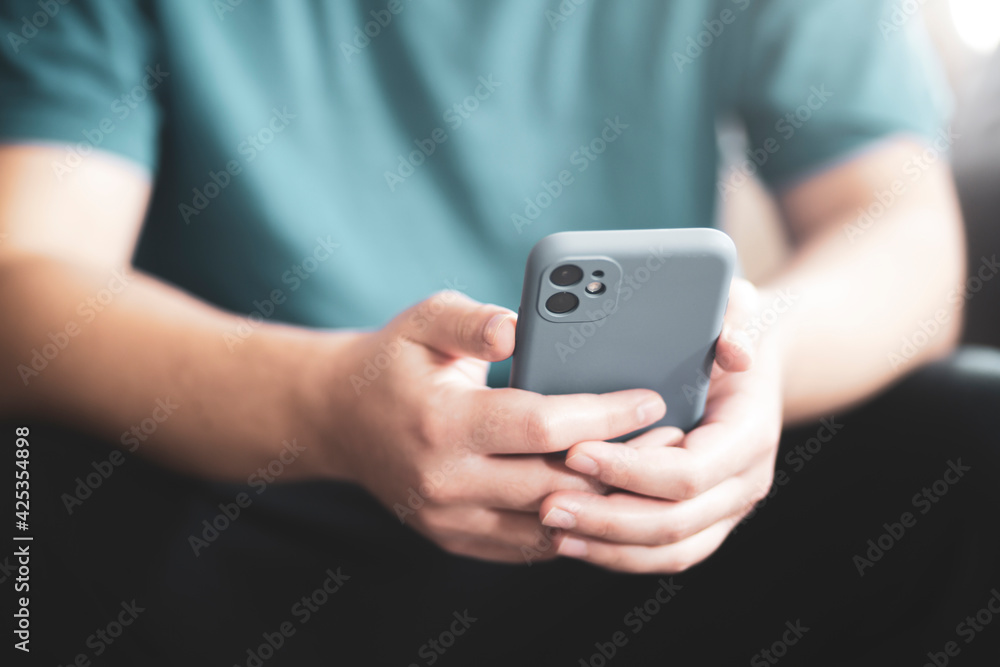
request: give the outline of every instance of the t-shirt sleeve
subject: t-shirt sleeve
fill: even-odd
[[[751,148],[768,147],[769,158],[759,171],[769,186],[779,189],[849,156],[871,143],[892,135],[909,135],[929,140],[945,128],[951,109],[951,94],[920,16],[905,14],[890,0],[758,0],[748,16],[754,22],[747,38],[746,68],[740,82],[736,110],[745,125]]]
[[[0,51],[0,143],[41,142],[67,144],[67,165],[95,149],[117,153],[153,171],[157,157],[157,138],[161,113],[158,98],[170,77],[156,58],[157,42],[150,17],[140,0],[4,0],[0,5],[0,33],[4,42]]]

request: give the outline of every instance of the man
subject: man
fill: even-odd
[[[953,347],[960,311],[950,298],[963,276],[961,225],[945,160],[949,139],[937,80],[916,20],[900,22],[887,3],[784,0],[650,3],[627,8],[595,3],[254,3],[78,2],[48,6],[20,2],[5,6],[0,159],[0,299],[4,305],[2,402],[8,415],[58,421],[137,453],[123,463],[98,447],[100,485],[53,468],[45,497],[53,530],[128,553],[126,570],[89,559],[86,574],[59,579],[82,593],[107,577],[113,584],[79,609],[96,619],[60,642],[56,659],[98,654],[81,629],[102,621],[123,598],[149,609],[106,657],[159,656],[170,665],[201,650],[199,662],[291,664],[356,655],[352,664],[453,663],[600,664],[616,655],[647,665],[653,655],[755,658],[757,648],[829,658],[830,627],[852,647],[867,632],[831,617],[822,631],[788,605],[796,577],[781,583],[780,603],[716,646],[694,630],[732,622],[696,565],[713,554],[771,487],[782,425],[827,417],[824,443],[845,427],[835,416]],[[650,391],[551,397],[487,386],[487,366],[512,354],[519,279],[528,248],[556,230],[711,225],[717,195],[729,196],[738,178],[716,185],[715,120],[733,114],[747,126],[748,163],[774,190],[796,249],[794,259],[765,285],[734,284],[704,424],[687,434],[663,428],[622,446],[605,441],[657,420],[667,407]],[[768,553],[774,533],[750,523],[733,541],[733,554]],[[932,567],[926,558],[911,569],[883,566],[879,575],[911,581]],[[51,438],[60,451],[94,447],[76,434]],[[859,469],[845,484],[862,488],[851,516],[868,514]],[[785,526],[822,545],[820,526]],[[866,571],[846,558],[837,565],[860,583]],[[809,574],[813,606],[828,572]],[[911,632],[919,627],[897,612],[888,621]],[[496,365],[489,385],[503,386],[504,366]],[[885,612],[877,587],[864,594]],[[142,457],[184,476],[145,466]],[[114,538],[116,524],[137,532]]]

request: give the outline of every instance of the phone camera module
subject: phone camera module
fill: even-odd
[[[550,279],[553,284],[560,287],[565,287],[577,284],[583,279],[583,272],[581,268],[575,265],[567,264],[558,267],[551,272]]]
[[[555,314],[565,314],[573,311],[579,306],[579,300],[577,296],[569,292],[559,292],[549,297],[546,302],[546,308],[551,312]]]

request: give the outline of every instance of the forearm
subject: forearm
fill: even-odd
[[[308,448],[288,469],[288,478],[312,474],[339,475],[337,456],[329,447],[320,451],[311,435],[321,397],[318,358],[331,354],[351,334],[321,333],[266,323],[259,324],[245,339],[236,328],[243,320],[218,310],[131,268],[114,279],[112,272],[37,256],[25,255],[0,261],[0,306],[7,320],[0,334],[0,353],[5,370],[0,386],[0,411],[63,421],[182,470],[214,478],[244,479],[280,454],[285,440]]]
[[[873,224],[860,223],[857,207],[831,217],[799,247],[791,263],[778,275],[763,285],[762,322],[773,321],[771,333],[779,342],[783,363],[785,421],[792,422],[833,412],[864,399],[918,365],[946,353],[956,343],[961,327],[961,279],[964,272],[964,252],[960,220],[946,169],[939,167],[924,175],[921,183],[888,207]]]

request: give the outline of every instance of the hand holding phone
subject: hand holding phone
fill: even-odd
[[[730,300],[715,348],[716,357],[702,417],[689,433],[671,426],[650,429],[621,443],[591,439],[574,444],[565,453],[565,466],[605,484],[603,492],[557,491],[544,498],[538,515],[544,525],[562,530],[554,540],[557,553],[616,571],[670,574],[683,571],[710,556],[771,488],[782,421],[782,342],[788,334],[775,335],[774,328],[750,337],[747,326],[761,316],[761,296],[752,284],[736,278],[729,287]]]

